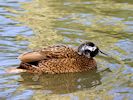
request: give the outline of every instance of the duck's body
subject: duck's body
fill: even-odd
[[[41,50],[36,51],[23,54],[19,56],[20,61],[21,59],[21,63],[20,66],[16,69],[22,69],[26,71],[26,72],[35,73],[53,73],[51,74],[60,73],[76,72],[80,72],[92,70],[96,70],[96,61],[92,58],[94,57],[88,57],[88,55],[89,55],[95,56],[98,52],[98,48],[94,48],[95,47],[93,46],[93,49],[96,49],[90,52],[93,52],[93,55],[87,50],[91,50],[90,49],[90,46],[86,45],[81,45],[78,49],[78,51],[73,49],[73,48],[61,45],[59,46],[54,46],[46,48],[45,48]],[[87,49],[86,48],[87,46]],[[89,46],[89,49],[88,48]]]

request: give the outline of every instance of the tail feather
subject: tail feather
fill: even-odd
[[[39,70],[38,66],[30,64],[31,63],[27,63],[21,62],[20,66],[17,68],[20,69],[25,70],[30,73],[42,73],[41,70]]]
[[[6,72],[9,73],[19,73],[23,72],[36,73],[42,73],[41,70],[39,70],[37,66],[33,65],[32,65],[28,63],[20,62],[22,63],[18,66],[20,67],[14,68],[10,68],[6,69]]]
[[[27,63],[21,62],[21,63],[18,68],[19,69],[32,70],[37,68],[37,66]]]
[[[26,72],[26,70],[24,69],[13,68],[9,68],[5,70],[7,71],[5,72],[10,73],[17,73]]]

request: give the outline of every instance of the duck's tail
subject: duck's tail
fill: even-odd
[[[25,69],[13,68],[9,68],[5,70],[7,73],[17,73],[26,72],[26,70]]]

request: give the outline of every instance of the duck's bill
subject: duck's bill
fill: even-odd
[[[109,56],[108,54],[103,52],[103,51],[100,50],[98,51],[104,55]]]

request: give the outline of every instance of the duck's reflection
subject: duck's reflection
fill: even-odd
[[[27,86],[32,85],[32,87],[41,86],[41,88],[31,88],[33,89],[50,90],[52,93],[61,94],[74,92],[76,91],[85,89],[93,87],[98,85],[101,84],[100,78],[101,80],[100,74],[95,72],[84,72],[82,73],[76,73],[60,74],[54,74],[52,75],[48,74],[40,75],[36,75],[25,73],[21,73],[21,78],[22,76],[23,80],[21,83],[22,85],[26,85]]]

